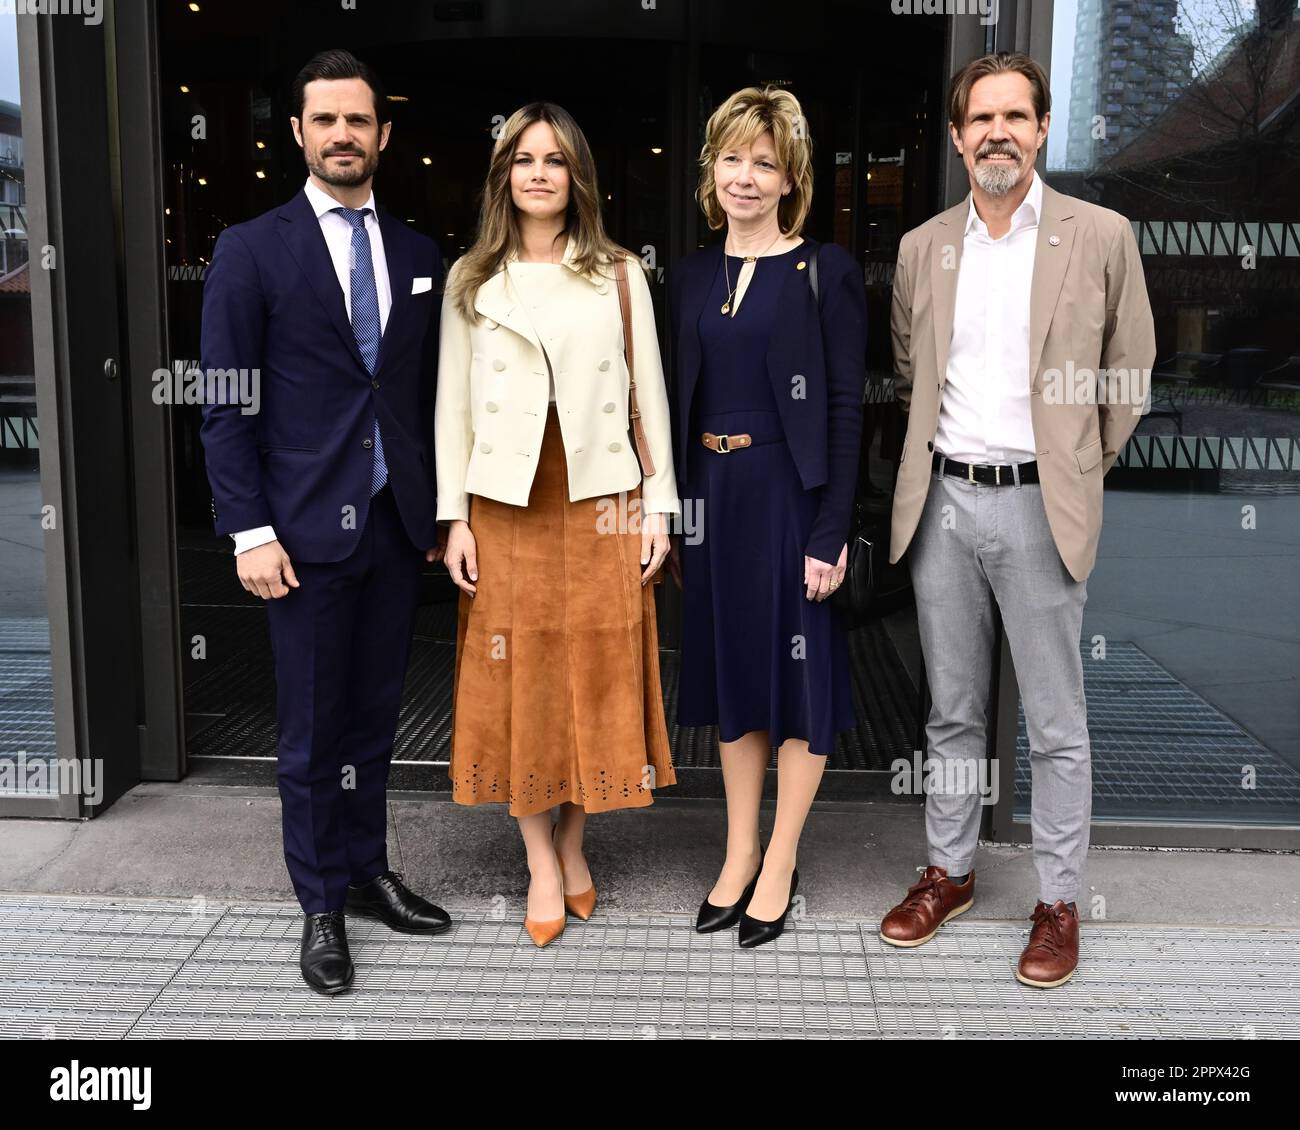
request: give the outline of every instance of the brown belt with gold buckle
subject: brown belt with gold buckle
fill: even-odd
[[[751,435],[747,433],[724,434],[720,435],[705,431],[701,437],[703,445],[713,451],[720,453],[728,453],[732,450],[751,446],[753,441]]]

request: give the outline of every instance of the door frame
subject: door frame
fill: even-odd
[[[42,507],[52,507],[56,522],[44,535],[57,760],[93,766],[102,790],[97,802],[84,788],[63,794],[0,796],[0,816],[87,817],[101,811],[139,780],[138,723],[139,621],[134,570],[134,515],[130,500],[130,443],[124,386],[133,384],[123,338],[118,275],[104,265],[121,263],[120,182],[114,177],[112,6],[98,27],[78,20],[17,16],[29,236],[33,268],[52,259],[51,269],[31,270],[34,364],[41,439]]]

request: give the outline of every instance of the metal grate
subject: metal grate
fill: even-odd
[[[1294,820],[1300,809],[1300,770],[1277,756],[1132,643],[1110,643],[1104,660],[1094,659],[1087,644],[1082,647],[1092,762],[1094,818],[1137,815],[1187,819]],[[1015,789],[1017,815],[1029,812],[1030,779],[1029,750],[1023,703],[1019,707]],[[1254,767],[1254,788],[1243,788],[1243,766]]]
[[[184,646],[188,750],[192,756],[275,757],[276,747],[274,672],[264,610],[237,585],[228,553],[184,548],[180,551],[183,576],[182,637]],[[883,770],[898,756],[910,757],[917,701],[915,689],[887,631],[879,621],[849,633],[852,689],[857,725],[839,737],[827,768],[842,770]],[[395,745],[394,760],[420,762],[448,760],[451,728],[450,710],[457,608],[456,595],[434,585],[433,598],[419,607]],[[716,768],[720,765],[715,727],[682,728],[675,724],[680,660],[675,650],[660,649],[661,677],[674,764],[683,768]],[[191,657],[194,636],[202,635],[208,648],[204,660]]]
[[[0,751],[7,757],[16,757],[20,752],[30,759],[56,757],[49,627],[48,619],[42,617],[0,618]],[[19,780],[17,784],[22,792],[32,792]]]

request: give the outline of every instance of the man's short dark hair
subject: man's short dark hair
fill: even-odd
[[[301,120],[305,101],[305,88],[308,83],[317,80],[337,80],[359,78],[366,82],[373,92],[377,122],[381,126],[389,120],[387,100],[381,82],[373,69],[346,50],[340,49],[330,49],[319,53],[305,64],[293,81],[290,96],[291,114]]]

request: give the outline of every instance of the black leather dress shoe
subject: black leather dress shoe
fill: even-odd
[[[346,894],[345,909],[348,914],[378,918],[395,931],[414,934],[435,934],[447,930],[451,924],[451,919],[445,911],[410,891],[402,882],[401,873],[390,870],[359,886],[349,886]]]
[[[305,914],[300,955],[300,968],[304,979],[311,988],[322,994],[333,995],[346,991],[351,985],[354,977],[354,967],[350,957],[343,912]]]
[[[739,927],[739,945],[743,948],[751,948],[772,941],[783,933],[786,918],[792,907],[798,881],[798,871],[796,867],[792,873],[789,901],[786,909],[780,918],[770,922],[753,918],[747,914],[742,914]]]
[[[759,867],[750,883],[744,888],[738,902],[721,908],[709,902],[706,896],[699,909],[695,930],[700,933],[707,933],[728,929],[737,923],[746,909],[754,893],[762,867],[762,852]]]

